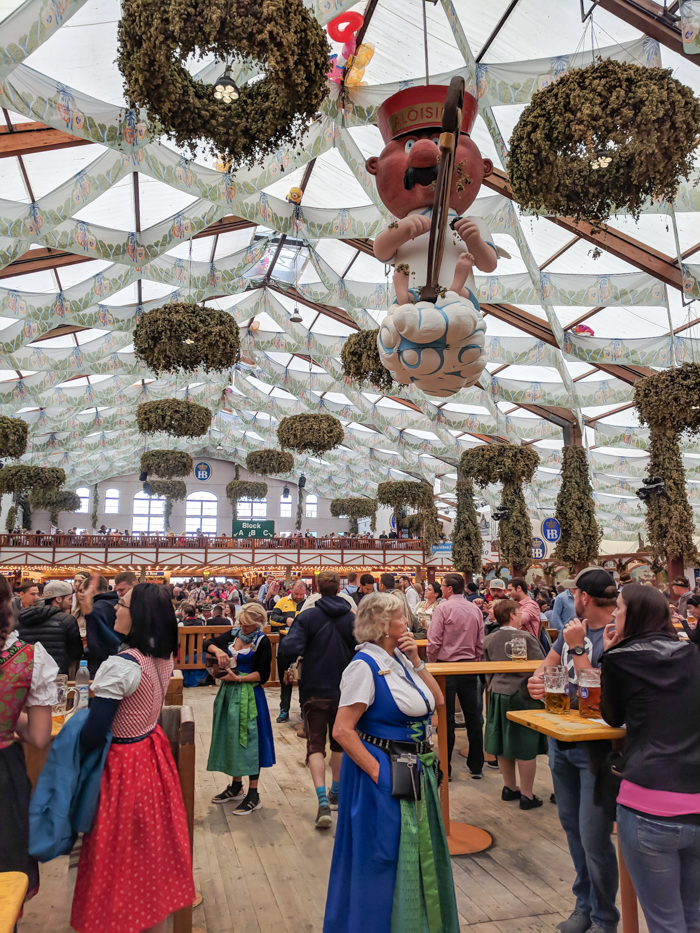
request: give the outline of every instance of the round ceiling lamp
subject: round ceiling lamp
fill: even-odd
[[[289,319],[290,323],[302,323],[302,318],[298,307],[296,304],[293,312]]]
[[[214,82],[214,98],[225,103],[230,103],[237,100],[240,96],[240,91],[231,75],[231,66],[227,65],[224,74]]]

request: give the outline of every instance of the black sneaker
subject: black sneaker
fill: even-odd
[[[544,804],[542,799],[533,794],[531,799],[521,794],[519,806],[521,810],[529,810],[541,807]]]
[[[255,810],[261,809],[262,805],[259,798],[259,792],[255,789],[249,789],[248,793],[242,802],[234,809],[233,813],[236,815],[247,815]]]
[[[332,824],[331,809],[329,805],[320,805],[318,809],[317,816],[315,822],[315,827],[318,829],[323,830],[331,828]]]
[[[480,780],[484,777],[482,772],[475,773],[477,772],[470,772],[471,776],[472,779],[476,780]]]
[[[503,786],[501,798],[504,801],[511,801],[520,800],[522,795],[520,789],[513,790],[505,786]]]
[[[336,811],[338,810],[338,794],[333,792],[329,790],[327,793],[328,801],[329,801],[330,809]]]
[[[500,770],[499,765],[497,760],[492,761],[490,760],[486,760],[485,764],[489,767],[495,770]]]
[[[211,802],[218,803],[224,803],[239,798],[243,796],[243,782],[232,782],[223,792],[213,797]]]
[[[289,718],[289,711],[281,710],[276,720],[277,723],[283,723],[288,722]]]

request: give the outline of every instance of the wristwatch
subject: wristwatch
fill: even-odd
[[[581,646],[575,646],[569,650],[573,655],[577,656],[581,656],[585,654],[585,648]]]

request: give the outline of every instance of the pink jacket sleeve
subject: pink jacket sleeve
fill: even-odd
[[[428,643],[426,651],[426,657],[428,662],[433,662],[437,661],[442,644],[444,628],[442,605],[438,605],[434,611],[428,630]]]

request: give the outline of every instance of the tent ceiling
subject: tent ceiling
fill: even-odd
[[[301,151],[279,152],[263,165],[225,177],[208,154],[188,163],[171,143],[151,137],[126,111],[115,59],[119,0],[72,0],[48,29],[46,0],[0,2],[0,73],[4,119],[0,124],[0,317],[4,357],[0,371],[0,411],[23,416],[32,426],[27,462],[65,467],[71,487],[131,471],[145,440],[136,432],[134,410],[143,399],[187,396],[210,406],[216,415],[208,438],[179,445],[193,452],[244,462],[246,451],[275,444],[276,421],[290,413],[322,410],[336,414],[346,426],[346,444],[322,458],[296,458],[313,491],[331,497],[374,493],[378,481],[404,475],[427,478],[449,500],[456,478],[455,466],[462,451],[476,443],[534,443],[542,466],[527,491],[533,514],[551,514],[557,494],[563,429],[573,424],[583,430],[606,539],[637,542],[645,514],[633,493],[645,472],[647,432],[638,428],[630,400],[638,376],[687,358],[699,351],[700,199],[692,177],[673,205],[649,205],[638,222],[616,216],[604,236],[569,219],[525,217],[511,198],[507,180],[508,138],[534,87],[597,53],[667,68],[700,93],[700,69],[678,46],[679,28],[658,23],[653,2],[646,3],[646,39],[626,0],[602,0],[583,24],[578,0],[444,0],[426,4],[429,66],[432,79],[445,83],[458,71],[481,95],[474,140],[497,167],[471,211],[488,221],[497,243],[510,253],[493,276],[476,278],[488,328],[489,363],[480,384],[444,401],[398,387],[387,397],[345,383],[339,360],[343,340],[356,329],[377,326],[388,310],[388,277],[372,253],[372,240],[387,218],[363,160],[382,149],[373,115],[381,100],[409,82],[424,82],[423,0],[378,0],[366,37],[377,49],[361,88],[351,90],[354,111],[344,119],[331,92]],[[235,373],[157,378],[136,364],[131,343],[135,315],[177,295],[230,311],[242,329],[245,359]],[[700,502],[700,446],[689,440],[685,452],[691,502]],[[363,2],[307,0],[321,22]],[[306,187],[300,224],[285,195],[305,178]],[[209,59],[192,63],[192,71],[212,78],[219,65]],[[595,336],[573,335],[571,328],[585,321]],[[166,438],[150,438],[151,447],[172,444]],[[303,323],[288,320],[297,305]]]

